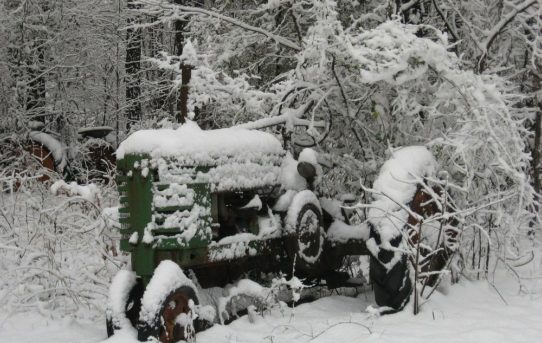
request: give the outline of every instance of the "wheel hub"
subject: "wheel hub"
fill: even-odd
[[[192,324],[192,312],[193,302],[188,295],[181,291],[177,291],[169,296],[166,300],[164,308],[161,316],[162,320],[163,329],[159,337],[160,342],[165,343],[170,343],[177,342],[181,340],[191,340],[194,336],[194,330]]]

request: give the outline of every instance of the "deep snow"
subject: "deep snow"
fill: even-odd
[[[196,336],[199,343],[267,342],[279,343],[314,342],[394,342],[409,343],[440,342],[513,343],[540,342],[542,338],[542,294],[519,295],[517,283],[509,276],[497,282],[497,289],[507,303],[487,281],[469,282],[463,281],[449,288],[446,295],[436,292],[417,317],[413,315],[410,306],[402,313],[380,317],[375,317],[365,310],[372,302],[372,292],[368,291],[355,298],[335,295],[297,306],[294,310],[287,308],[282,312],[276,308],[251,324],[246,315],[226,326],[218,325]],[[106,339],[104,320],[89,322],[66,319],[62,320],[47,319],[35,313],[16,315],[5,320],[0,328],[0,342],[41,343],[96,343]],[[133,339],[122,335],[104,341],[108,343],[134,343]]]

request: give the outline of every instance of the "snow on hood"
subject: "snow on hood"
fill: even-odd
[[[281,144],[272,134],[259,131],[236,128],[228,128],[213,130],[201,130],[195,122],[188,121],[177,129],[140,130],[134,133],[121,143],[116,152],[118,159],[122,159],[126,154],[149,154],[154,158],[180,156],[193,156],[203,153],[209,156],[217,157],[227,155],[235,156],[247,153],[279,154],[283,152]]]

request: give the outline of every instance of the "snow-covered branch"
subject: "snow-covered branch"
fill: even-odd
[[[138,4],[145,6],[150,6],[150,11],[155,15],[158,13],[157,8],[160,10],[169,11],[169,14],[165,14],[170,21],[178,19],[182,19],[187,16],[196,15],[206,16],[220,20],[224,22],[241,28],[245,30],[257,33],[264,36],[282,46],[297,51],[301,51],[301,47],[293,41],[275,34],[269,31],[246,23],[231,17],[209,10],[197,7],[180,5],[158,0],[159,1],[145,0],[143,1],[138,1]],[[145,13],[146,9],[144,8],[140,10]]]
[[[487,57],[488,52],[496,38],[516,17],[520,13],[526,10],[540,1],[537,0],[528,0],[516,5],[511,4],[512,10],[495,25],[487,35],[485,39],[481,43],[482,54],[478,61],[478,67],[481,72],[485,68],[484,64]]]

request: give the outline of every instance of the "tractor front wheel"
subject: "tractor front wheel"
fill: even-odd
[[[125,270],[120,270],[113,279],[110,289],[109,302],[108,308],[106,314],[106,328],[108,337],[111,337],[118,330],[126,328],[135,328],[137,324],[141,307],[141,301],[144,291],[144,286],[142,280],[136,277],[135,273]]]
[[[198,302],[195,292],[190,286],[183,286],[170,294],[165,300],[159,316],[158,315],[159,325],[158,338],[161,343],[171,343],[178,342],[182,340],[189,342],[195,340],[194,316],[195,306]]]
[[[155,270],[153,276],[148,284],[142,299],[142,306],[139,317],[138,330],[138,341],[146,341],[152,337],[163,343],[172,343],[181,341],[194,342],[196,329],[194,325],[196,314],[196,308],[199,303],[196,288],[192,281],[186,277],[179,266],[175,263],[168,260],[163,260]]]

